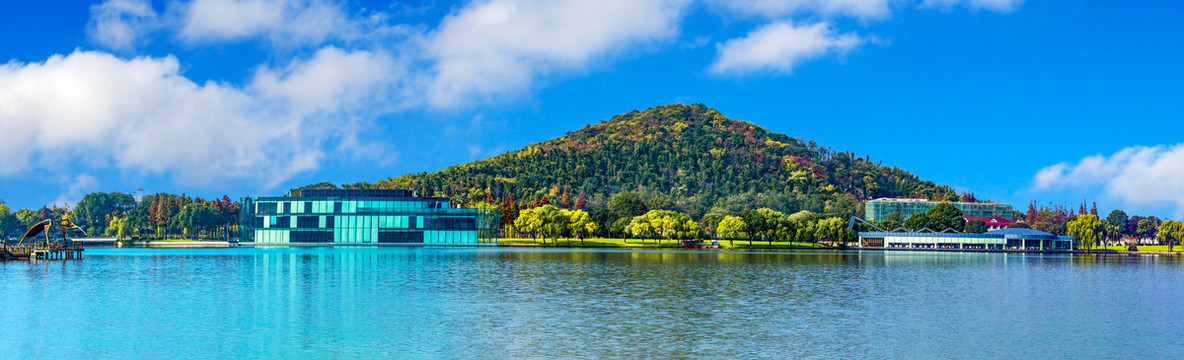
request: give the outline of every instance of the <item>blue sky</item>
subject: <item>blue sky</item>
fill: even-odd
[[[727,115],[906,168],[922,177],[1025,209],[1028,201],[1077,203],[1096,200],[1100,209],[1180,218],[1184,215],[1184,29],[1177,21],[1184,5],[1177,1],[867,0],[562,0],[412,1],[408,2],[308,0],[99,1],[3,2],[0,10],[0,114],[0,197],[16,208],[75,201],[89,191],[168,191],[207,197],[275,194],[312,182],[351,183],[443,168],[546,140],[619,113],[674,102],[703,103]]]

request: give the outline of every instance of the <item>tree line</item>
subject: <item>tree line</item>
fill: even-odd
[[[137,201],[131,194],[116,192],[94,192],[86,195],[70,210],[54,206],[37,210],[23,209],[13,212],[6,205],[0,205],[0,238],[20,237],[26,229],[45,219],[59,219],[68,212],[73,217],[73,222],[85,231],[90,237],[106,237],[146,239],[180,238],[197,239],[229,239],[235,237],[238,230],[239,204],[225,195],[221,198],[208,200],[183,194],[158,193],[144,196]]]
[[[519,209],[510,201],[502,201],[503,234],[507,237],[523,237],[552,239],[577,237],[582,240],[588,236],[653,239],[672,240],[713,238],[736,240],[785,241],[843,244],[854,239],[854,235],[847,227],[848,214],[818,214],[803,210],[790,215],[768,208],[712,213],[696,220],[688,214],[662,207],[669,204],[661,199],[644,199],[639,193],[628,191],[613,195],[605,207],[588,212],[584,209],[565,209],[546,202],[531,202]],[[495,205],[480,205],[491,208]]]

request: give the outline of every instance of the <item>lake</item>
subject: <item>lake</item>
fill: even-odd
[[[1184,358],[1184,260],[1174,257],[1106,257],[1030,254],[822,251],[774,252],[604,250],[515,248],[279,248],[211,249],[88,249],[82,260],[0,262],[1,358],[362,358],[385,357],[478,358]]]

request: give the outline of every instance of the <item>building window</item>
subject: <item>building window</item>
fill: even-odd
[[[277,204],[273,202],[261,202],[257,204],[257,213],[266,214],[272,214],[277,212]]]
[[[298,216],[297,219],[297,228],[317,228],[319,224],[319,218],[315,216]]]

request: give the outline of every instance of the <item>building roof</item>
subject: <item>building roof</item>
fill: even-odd
[[[993,234],[1016,237],[1031,238],[1058,238],[1058,236],[1045,232],[1037,230],[1024,228],[1007,228],[1004,229],[989,231],[985,234]]]
[[[1000,217],[985,217],[963,216],[968,221],[977,219],[985,222],[987,226],[999,226],[1003,227],[1015,224],[1015,222],[1010,221]]]
[[[301,197],[417,197],[414,191],[406,189],[303,189],[299,192]]]
[[[864,237],[949,237],[972,238],[996,238],[1019,239],[1069,240],[1073,237],[1065,236],[1059,236],[1037,230],[1022,228],[1010,228],[990,231],[983,234],[957,234],[925,232],[907,232],[903,233],[891,232],[858,232],[859,236]]]

